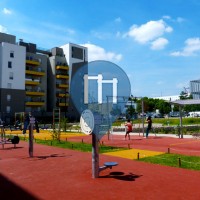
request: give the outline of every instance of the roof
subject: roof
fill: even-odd
[[[184,105],[189,105],[200,104],[200,99],[189,99],[185,100],[178,100],[170,102],[171,104]]]

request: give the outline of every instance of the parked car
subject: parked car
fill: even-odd
[[[160,113],[154,113],[152,116],[152,118],[163,118],[163,115]]]
[[[169,115],[169,117],[179,117],[180,115],[180,113],[178,112],[170,112]]]

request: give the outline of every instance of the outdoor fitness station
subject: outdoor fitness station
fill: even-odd
[[[3,125],[0,125],[0,130],[1,138],[0,143],[4,149],[4,145],[9,144],[13,144],[14,146],[14,148],[16,148],[16,144],[18,144],[20,140],[18,136],[13,136],[13,138],[9,139],[6,138],[4,127]]]
[[[92,135],[92,177],[95,178],[99,177],[99,173],[103,170],[107,168],[111,168],[118,165],[118,163],[113,161],[109,162],[105,162],[103,166],[99,167],[99,143],[101,139],[104,135],[110,131],[112,124],[117,118],[125,110],[125,106],[130,96],[131,91],[130,82],[125,72],[117,65],[107,61],[93,61],[79,68],[73,76],[71,82],[71,88],[74,88],[70,93],[73,102],[77,110],[81,114],[80,122],[81,128],[83,133]]]
[[[185,105],[193,105],[200,104],[200,100],[198,99],[189,99],[187,100],[177,100],[170,103],[173,105],[178,105],[179,107],[180,124],[180,138],[183,138],[183,134],[182,127],[183,129],[182,116],[182,112],[183,114],[182,109]]]

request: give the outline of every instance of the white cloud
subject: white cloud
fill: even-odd
[[[163,35],[167,32],[168,33],[173,31],[172,27],[168,26],[163,20],[159,20],[157,21],[150,21],[145,24],[140,25],[142,26],[133,25],[130,29],[129,32],[124,36],[128,36],[131,37],[139,43],[144,44],[154,40]]]
[[[197,52],[200,52],[200,38],[190,38],[185,41],[185,46],[182,51],[176,51],[171,53],[172,56],[192,56],[196,55]]]
[[[168,20],[173,21],[171,22],[176,22],[181,23],[187,20],[181,17],[178,17],[174,19],[167,15],[165,16],[164,16],[161,18]]]
[[[95,45],[93,44],[87,43],[82,45],[88,48],[88,53],[89,57],[88,59],[89,61],[100,60],[105,60],[109,61],[116,62],[120,61],[122,59],[122,55],[121,54],[117,54],[113,52],[106,52],[106,50],[101,47]]]
[[[171,17],[167,15],[163,16],[163,19],[171,19]]]
[[[8,15],[12,14],[12,11],[6,8],[4,8],[3,11],[4,14]]]
[[[1,25],[0,26],[0,32],[7,33],[7,28]]]
[[[122,21],[120,17],[116,18],[115,21],[116,23],[120,23]]]
[[[151,49],[154,50],[159,50],[164,49],[167,44],[168,44],[168,40],[164,38],[159,38],[157,39],[151,43]]]

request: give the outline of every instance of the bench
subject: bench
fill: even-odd
[[[13,138],[10,138],[6,140],[6,139],[0,141],[0,145],[1,143],[3,148],[4,148],[4,145],[9,144],[13,144],[14,146],[14,148],[16,148],[16,144],[19,144],[20,138],[17,136],[13,136]]]

